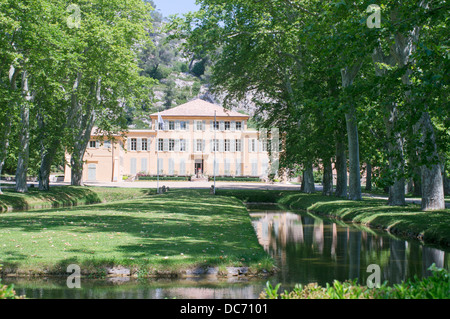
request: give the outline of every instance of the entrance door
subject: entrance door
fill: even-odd
[[[203,175],[203,160],[196,160],[195,163],[195,175],[198,177],[202,175]]]

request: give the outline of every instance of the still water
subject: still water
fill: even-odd
[[[67,289],[65,279],[26,280],[22,279],[4,279],[4,283],[14,283],[17,292],[30,298],[49,299],[160,299],[168,298],[189,299],[256,299],[264,289],[267,279],[274,284],[282,283],[281,289],[291,289],[296,283],[306,284],[315,282],[324,285],[328,282],[358,279],[359,283],[365,284],[368,276],[367,267],[372,264],[380,265],[382,282],[397,283],[416,275],[422,277],[430,275],[428,268],[434,263],[438,267],[449,269],[450,250],[422,245],[419,241],[401,239],[387,234],[328,219],[320,218],[311,214],[287,212],[283,210],[264,210],[259,207],[249,207],[253,224],[260,243],[264,248],[277,262],[279,270],[273,277],[262,279],[233,278],[225,279],[218,279],[214,277],[204,277],[170,280],[134,280],[124,279],[112,281],[100,280],[82,280],[82,289]]]

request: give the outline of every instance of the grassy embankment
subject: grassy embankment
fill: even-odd
[[[25,211],[39,209],[77,206],[82,205],[105,203],[129,199],[138,199],[156,193],[156,190],[151,189],[133,188],[113,188],[91,187],[79,187],[65,186],[63,187],[52,187],[49,192],[41,192],[34,188],[30,188],[28,193],[25,194],[17,193],[9,189],[3,189],[4,194],[0,196],[0,213],[8,211]]]
[[[0,262],[5,273],[38,274],[67,274],[66,269],[69,264],[78,264],[85,274],[104,276],[107,268],[122,266],[139,276],[156,276],[177,274],[196,267],[214,267],[225,274],[227,267],[249,267],[250,273],[273,269],[273,260],[267,255],[259,244],[253,229],[247,210],[240,200],[234,198],[208,195],[207,191],[174,190],[163,195],[141,195],[145,190],[138,190],[91,189],[102,201],[117,196],[128,197],[135,193],[136,198],[109,203],[69,208],[49,209],[24,212],[12,212],[0,214]],[[70,192],[87,191],[69,188]],[[112,194],[100,194],[103,192],[112,192]],[[28,194],[33,198],[37,194]]]
[[[354,201],[344,200],[334,197],[323,196],[319,193],[313,194],[307,194],[290,191],[273,191],[219,190],[218,195],[234,196],[246,202],[268,202],[281,204],[290,209],[306,210],[313,213],[339,219],[348,222],[358,223],[366,226],[385,230],[391,233],[419,239],[427,243],[446,246],[450,246],[450,209],[431,212],[422,212],[419,204],[411,204],[401,207],[394,207],[388,206],[386,199],[376,199],[368,197],[364,197],[363,201]],[[450,199],[446,196],[447,203]]]

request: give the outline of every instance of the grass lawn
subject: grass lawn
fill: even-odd
[[[24,212],[12,212],[0,214],[0,261],[5,272],[18,272],[36,274],[50,273],[57,274],[66,274],[66,267],[70,264],[78,264],[84,273],[105,275],[105,267],[125,266],[143,276],[148,275],[176,273],[192,267],[213,266],[223,270],[229,266],[249,266],[251,271],[272,270],[273,262],[258,243],[248,212],[240,200],[230,197],[208,195],[207,191],[183,190],[174,190],[163,195],[153,195],[111,203],[70,208],[52,209]]]

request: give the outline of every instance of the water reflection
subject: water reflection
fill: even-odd
[[[442,268],[449,268],[449,253],[445,251],[431,247],[425,246],[414,240],[406,241],[384,233],[379,233],[365,228],[361,229],[339,222],[319,218],[308,213],[298,214],[275,211],[252,213],[253,224],[261,244],[270,255],[277,260],[280,270],[274,281],[282,282],[285,287],[300,283],[304,284],[316,282],[322,285],[338,280],[340,281],[358,279],[360,283],[365,284],[368,276],[367,267],[371,264],[378,264],[382,271],[382,281],[386,280],[390,283],[398,283],[415,275],[422,277],[430,275],[428,269],[433,263]]]
[[[65,280],[61,279],[32,280],[28,279],[5,279],[4,284],[14,283],[16,292],[20,295],[25,295],[29,298],[36,299],[174,299],[257,299],[264,288],[265,281],[237,281],[229,282],[212,278],[199,278],[175,280],[131,280],[124,282],[110,282],[103,280],[82,280],[81,289],[68,289]]]

